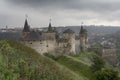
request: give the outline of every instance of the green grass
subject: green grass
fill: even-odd
[[[91,64],[93,62],[89,61],[89,59],[85,58],[84,59],[84,60],[71,56],[65,55],[65,56],[74,60],[75,61],[79,62],[88,66],[91,66]],[[83,58],[83,57],[82,56],[82,58]]]
[[[75,56],[64,55],[60,56],[55,56],[48,54],[46,54],[46,56],[51,58],[60,64],[64,66],[69,69],[78,74],[81,79],[82,80],[89,80],[91,78],[92,74],[90,67],[90,65],[83,61],[78,58],[81,58],[77,56],[79,55]]]
[[[82,62],[74,60],[74,59],[67,56],[62,56],[56,61],[58,62],[63,65],[64,65],[71,70],[78,74],[87,78],[90,78],[91,72],[91,71],[88,65],[82,63]]]
[[[54,61],[46,57],[39,54],[34,50],[18,42],[12,41],[0,41],[0,50],[1,48],[0,53],[0,80],[83,80],[79,78],[79,75],[70,70],[70,69],[60,65]]]
[[[93,52],[82,52],[76,55],[72,56],[73,57],[76,59],[89,66],[91,66],[92,63],[91,59],[94,57],[92,56],[98,56]]]

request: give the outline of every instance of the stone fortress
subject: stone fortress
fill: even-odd
[[[53,28],[50,20],[49,25],[47,31],[32,30],[29,25],[27,19],[25,21],[24,28],[22,32],[22,36],[23,38],[22,43],[23,43],[28,46],[34,49],[41,54],[47,53],[56,54],[76,54],[82,51],[86,51],[88,47],[88,43],[87,30],[83,28],[83,27],[82,25],[79,33],[79,37],[77,39],[75,33],[75,32],[70,29],[67,29],[60,34],[58,32],[55,27]]]

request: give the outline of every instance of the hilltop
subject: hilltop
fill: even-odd
[[[13,41],[0,41],[0,66],[1,64],[0,69],[0,80],[79,80],[79,78],[77,74],[66,68],[60,65],[54,61],[46,57],[39,54],[34,50],[20,43]]]

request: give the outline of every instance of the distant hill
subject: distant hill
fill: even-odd
[[[88,36],[90,39],[96,36],[104,36],[102,35],[117,33],[115,32],[120,31],[120,26],[104,26],[100,25],[102,26],[89,25],[85,26],[87,25],[84,25],[84,28],[87,29],[88,33]],[[4,39],[8,39],[12,40],[10,39],[14,40],[12,39],[17,40],[21,38],[21,36],[22,28],[18,28],[20,29],[14,29],[14,32],[10,31],[9,33],[9,29],[7,30],[8,32],[2,32],[2,29],[0,29],[0,36],[1,34],[0,39],[6,38]],[[56,29],[59,33],[64,31],[65,30],[69,28],[75,32],[76,34],[77,35],[78,35],[80,31],[80,27],[82,26],[64,26],[66,27],[62,26],[58,27],[60,26],[56,27]],[[33,29],[36,30],[41,30],[39,31],[43,30],[46,31],[48,27],[44,27],[40,28],[41,27],[35,28],[33,26],[32,31]]]
[[[102,35],[117,33],[115,32],[120,31],[120,26],[102,26],[88,25],[87,26],[85,25],[84,24],[84,28],[87,29],[88,33],[88,35],[90,39],[96,36],[104,36]],[[61,27],[56,27],[56,29],[59,33],[64,31],[65,30],[69,28],[69,29],[73,30],[76,34],[77,35],[78,35],[80,31],[80,27],[82,26],[67,26],[63,27],[65,26],[59,26]],[[47,28],[47,27],[43,28],[41,29],[44,29],[46,32]],[[38,28],[37,28],[35,29],[40,29]]]
[[[93,25],[89,26],[84,26],[85,30],[86,28],[90,36],[92,35],[99,34],[100,35],[101,34],[102,35],[107,34],[111,34],[116,32],[120,30],[120,27],[116,26],[96,26]],[[64,27],[58,27],[59,30],[62,31],[68,28],[69,28],[76,32],[76,34],[78,34],[80,30],[80,27],[82,26],[68,26]]]

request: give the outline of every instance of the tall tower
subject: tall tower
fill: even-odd
[[[48,32],[53,32],[52,26],[51,23],[51,18],[49,24],[48,28]]]
[[[75,54],[75,32],[70,29],[66,29],[63,33],[64,39],[68,40],[67,41],[67,44],[64,46],[66,46],[65,50],[66,48],[65,53],[71,54]]]
[[[56,33],[53,28],[51,22],[51,18],[46,32],[43,33],[43,37],[44,35],[46,39],[49,40],[55,40],[55,38],[56,34],[55,36]]]
[[[87,30],[83,28],[83,25],[81,25],[81,28],[79,33],[80,39],[80,51],[82,52],[86,51],[88,47],[88,43]]]
[[[25,20],[24,27],[22,33],[23,37],[24,37],[30,33],[30,26],[28,24],[27,17]]]

